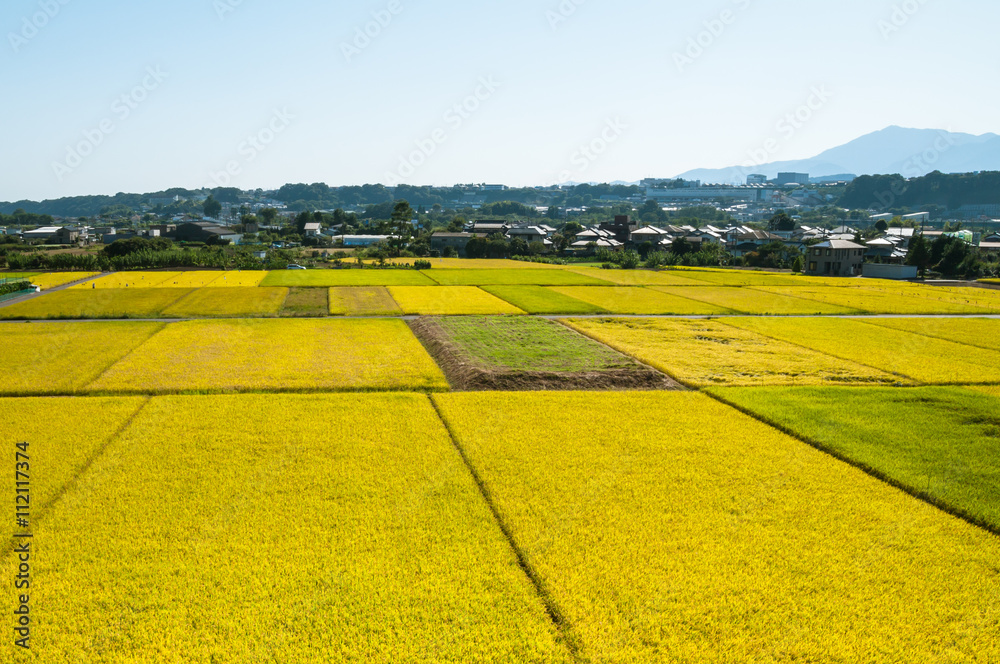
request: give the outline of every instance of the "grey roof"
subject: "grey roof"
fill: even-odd
[[[867,248],[863,246],[850,241],[838,239],[833,239],[819,244],[813,245],[813,248],[845,249],[864,249]]]

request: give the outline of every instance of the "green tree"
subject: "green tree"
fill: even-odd
[[[212,218],[218,218],[218,216],[222,210],[222,204],[215,199],[213,195],[209,195],[203,205],[203,211],[206,216]]]
[[[768,231],[781,231],[785,232],[790,231],[794,231],[796,227],[795,221],[784,211],[779,211],[768,221]]]
[[[394,236],[389,242],[393,255],[397,257],[401,255],[402,249],[408,244],[412,234],[412,220],[414,216],[414,211],[407,200],[399,200],[394,204],[391,216],[391,220],[394,231]]]
[[[921,277],[925,276],[927,270],[933,265],[931,248],[931,244],[927,239],[922,236],[918,236],[912,239],[906,260],[906,264],[917,267]]]
[[[889,227],[888,223],[885,219],[880,219],[875,225],[875,227],[878,231],[883,233],[887,231]]]
[[[278,215],[278,211],[273,208],[264,208],[260,210],[260,217],[263,221],[265,225],[273,226],[276,219]]]

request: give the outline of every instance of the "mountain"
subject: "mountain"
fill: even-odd
[[[809,173],[813,178],[846,174],[900,174],[906,177],[919,177],[936,170],[945,173],[959,173],[1000,170],[1000,136],[990,133],[979,136],[931,129],[912,129],[893,126],[861,137],[844,145],[830,149],[810,159],[779,161],[748,168],[740,166],[718,169],[695,169],[677,177],[709,183],[745,183],[747,174],[758,173],[773,178],[780,172]]]

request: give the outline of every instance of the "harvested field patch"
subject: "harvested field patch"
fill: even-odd
[[[328,290],[320,288],[291,288],[280,313],[280,317],[324,317],[329,315],[329,306]]]
[[[403,312],[386,287],[343,287],[329,289],[329,313],[333,315],[387,317],[401,316]]]
[[[445,372],[453,389],[469,390],[678,389],[678,385],[659,372],[641,365],[636,361],[561,325],[540,318],[484,316],[480,317],[423,317],[409,323],[411,327]]]

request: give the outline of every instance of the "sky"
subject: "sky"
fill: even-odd
[[[767,146],[767,161],[806,158],[889,125],[1000,134],[1000,89],[995,85],[1000,57],[995,37],[1000,3],[984,0],[720,0],[711,2],[615,0],[380,0],[360,2],[233,0],[174,0],[168,3],[115,0],[5,0],[0,11],[0,81],[8,96],[0,108],[0,201],[214,186],[274,189],[285,183],[452,185],[458,183],[499,183],[516,186],[671,177],[690,169],[742,165]]]

